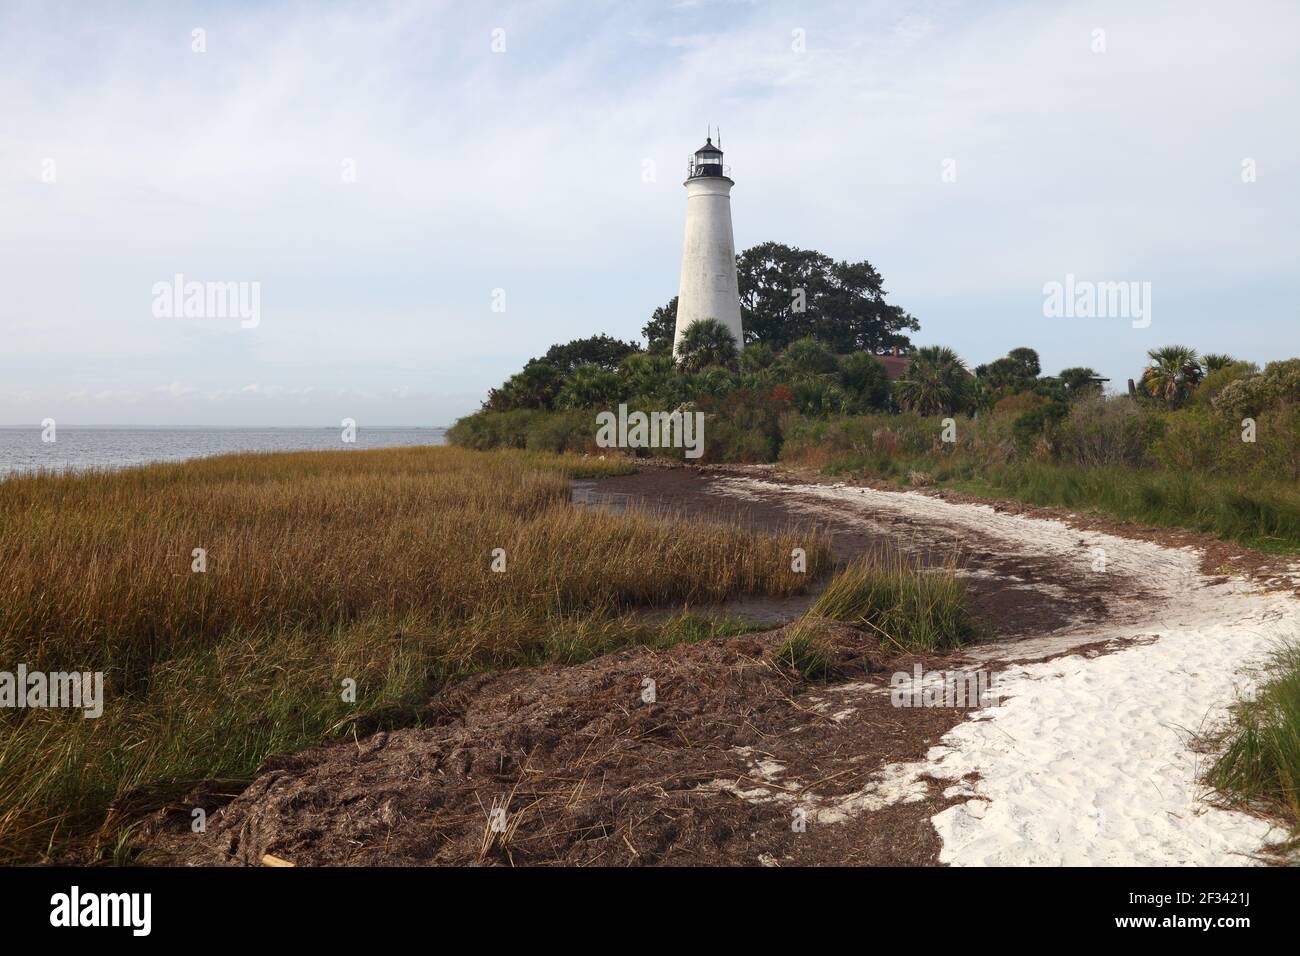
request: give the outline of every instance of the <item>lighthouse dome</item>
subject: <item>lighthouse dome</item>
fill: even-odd
[[[723,153],[721,149],[713,144],[710,136],[704,145],[695,151],[691,160],[688,165],[688,179],[710,176],[715,177],[723,177],[727,175],[727,169],[722,162]]]

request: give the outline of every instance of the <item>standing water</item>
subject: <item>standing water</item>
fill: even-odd
[[[57,471],[128,467],[152,462],[173,461],[239,452],[370,449],[399,446],[446,444],[444,427],[356,427],[355,443],[344,443],[341,428],[167,428],[59,427],[54,432],[54,441],[44,441],[42,428],[0,428],[0,475],[46,470]]]

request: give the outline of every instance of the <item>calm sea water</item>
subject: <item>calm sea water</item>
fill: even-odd
[[[40,428],[0,428],[0,475],[41,469],[60,470],[80,470],[88,468],[117,468],[159,461],[172,461],[237,452],[260,451],[328,450],[445,444],[445,428],[357,427],[355,444],[343,444],[339,428],[83,428],[59,426],[53,443],[43,442]]]

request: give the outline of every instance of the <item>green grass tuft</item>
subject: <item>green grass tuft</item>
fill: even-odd
[[[1300,644],[1291,643],[1276,652],[1270,666],[1270,679],[1256,692],[1255,699],[1238,705],[1235,728],[1229,734],[1227,746],[1209,771],[1208,782],[1239,805],[1276,811],[1289,821],[1296,838],[1300,840]]]
[[[817,630],[816,623],[805,617],[793,625],[789,634],[777,652],[775,659],[777,663],[790,668],[801,675],[805,680],[814,681],[823,679],[831,673],[831,656]]]
[[[858,560],[837,573],[809,612],[814,615],[872,630],[884,643],[905,651],[929,652],[954,649],[979,638],[982,630],[969,611],[966,584],[958,577],[955,561],[937,568],[921,569],[895,551],[884,551]]]

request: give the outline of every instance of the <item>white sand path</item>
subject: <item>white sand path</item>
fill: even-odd
[[[1131,577],[1153,598],[1116,616],[1122,624],[1063,629],[1037,640],[984,646],[966,658],[996,671],[1002,705],[982,710],[950,731],[922,762],[885,766],[863,793],[819,812],[827,823],[899,799],[919,799],[914,782],[926,775],[952,782],[948,794],[969,797],[932,818],[943,845],[941,862],[959,865],[1230,865],[1256,862],[1255,854],[1284,833],[1257,817],[1212,806],[1197,779],[1209,758],[1188,748],[1192,737],[1224,723],[1229,705],[1253,686],[1271,649],[1281,640],[1300,638],[1300,600],[1286,591],[1266,592],[1239,578],[1216,584],[1199,573],[1199,552],[1072,528],[1061,522],[998,512],[988,506],[952,503],[922,494],[880,491],[844,485],[790,485],[745,478],[726,478],[718,489],[737,496],[774,495],[792,507],[815,515],[821,505],[871,515],[901,515],[923,523],[963,529],[1003,542],[1010,553],[1074,563],[1080,576],[1101,574]],[[1019,665],[999,665],[996,660],[1046,655],[1100,639],[1140,639],[1100,657],[1075,654]],[[862,685],[857,693],[884,693],[888,690]]]

